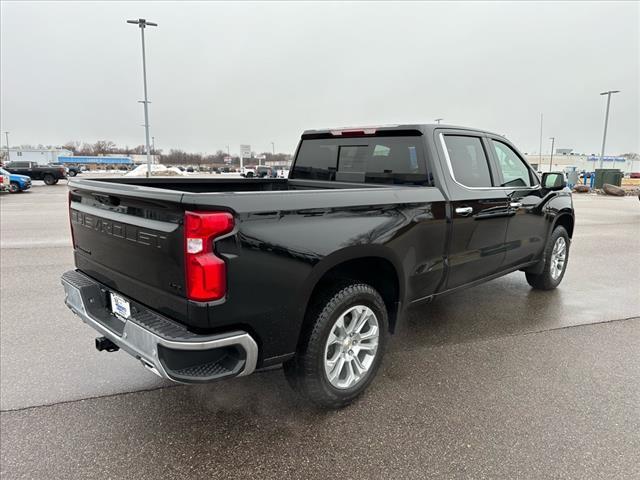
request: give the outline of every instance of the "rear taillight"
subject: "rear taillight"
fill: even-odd
[[[184,221],[184,235],[185,241],[184,246],[186,281],[186,292],[189,299],[199,301],[209,301],[223,298],[226,293],[226,266],[224,260],[215,255],[213,244],[214,239],[231,231],[234,226],[233,216],[225,212],[194,212],[186,211]]]

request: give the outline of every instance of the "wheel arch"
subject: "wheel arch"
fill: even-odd
[[[553,225],[551,231],[555,230],[556,226],[563,226],[567,232],[571,240],[574,231],[574,227],[575,221],[574,216],[571,212],[565,211],[567,212],[562,212],[558,214],[554,220]]]
[[[303,309],[301,313],[301,331],[307,319],[307,313],[312,300],[322,289],[326,288],[338,279],[350,279],[369,284],[379,292],[385,303],[389,317],[389,330],[393,332],[402,309],[405,290],[403,271],[400,264],[390,250],[383,246],[369,245],[365,246],[361,245],[343,249],[326,257],[316,265],[303,286]]]

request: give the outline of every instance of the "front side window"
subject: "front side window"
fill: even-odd
[[[502,172],[503,182],[501,186],[508,187],[526,187],[532,185],[530,171],[513,149],[504,143],[496,140],[491,140],[498,161],[498,165]]]
[[[488,162],[480,137],[455,135],[445,135],[444,138],[447,151],[454,177],[457,182],[467,187],[492,187],[492,182]]]
[[[339,139],[335,138],[303,140],[298,153],[290,178],[300,179],[325,180],[358,183],[371,183],[413,185],[429,185],[426,169],[421,136],[403,136],[401,137],[363,137]]]

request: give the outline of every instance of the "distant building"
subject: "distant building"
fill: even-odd
[[[61,156],[69,156],[73,154],[70,150],[62,149],[50,149],[52,148],[45,149],[11,148],[9,150],[9,161],[26,161],[35,162],[41,165],[52,163],[58,163],[58,158]]]
[[[288,161],[278,160],[268,160],[262,163],[266,166],[281,167],[285,168],[283,167],[289,168],[292,162],[290,158]]]
[[[556,154],[561,155],[568,155],[572,154],[573,150],[573,148],[557,148],[556,150]]]
[[[114,168],[125,167],[130,168],[134,164],[131,158],[127,156],[58,156],[58,162],[68,165],[83,165],[90,169],[105,168]]]
[[[600,157],[596,155],[586,155],[580,154],[560,155],[554,154],[553,159],[547,154],[541,156],[534,154],[524,155],[530,164],[535,165],[538,171],[545,172],[552,170],[559,170],[575,168],[580,171],[593,171],[599,167],[599,163]],[[603,157],[603,168],[614,168],[619,169],[624,172],[629,172],[634,170],[633,162],[623,157],[609,156]],[[553,166],[549,166],[552,160]]]

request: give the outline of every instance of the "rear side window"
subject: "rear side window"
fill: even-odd
[[[502,187],[524,187],[532,185],[530,171],[513,149],[504,143],[496,140],[490,140],[494,148],[503,179]]]
[[[348,182],[417,185],[429,185],[426,169],[421,136],[404,136],[402,137],[373,137],[313,139],[303,140],[298,153],[290,178]]]
[[[470,136],[445,135],[444,139],[454,178],[458,183],[468,187],[492,187],[492,182],[487,157],[480,137]]]

